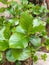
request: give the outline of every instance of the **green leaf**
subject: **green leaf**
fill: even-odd
[[[25,35],[25,31],[24,28],[23,30],[21,26],[17,26],[17,27],[12,29],[13,32],[24,33]]]
[[[8,12],[14,16],[16,16],[18,13],[18,3],[15,1],[11,2],[8,4],[10,5],[7,9]]]
[[[45,40],[44,44],[47,50],[49,50],[49,37]]]
[[[7,4],[7,0],[0,0],[0,2],[4,3],[2,4]]]
[[[4,51],[9,47],[8,42],[7,40],[6,42],[6,40],[3,33],[4,29],[4,27],[1,31],[0,29],[0,51]]]
[[[8,13],[11,15],[15,15],[15,11],[14,10],[10,5],[7,9]]]
[[[48,13],[47,6],[46,7],[42,5],[40,9],[40,12],[44,14],[45,12],[45,14]]]
[[[8,41],[2,40],[0,40],[0,51],[4,51],[9,48]]]
[[[9,47],[12,48],[26,48],[28,45],[28,38],[23,34],[19,33],[15,33],[10,37],[9,42]]]
[[[12,50],[8,50],[6,53],[6,59],[11,62],[15,62],[17,60],[13,57],[12,52]]]
[[[17,61],[16,64],[17,65],[21,65],[22,64],[21,61]]]
[[[49,24],[49,17],[48,17],[46,22]]]
[[[38,18],[35,18],[33,21],[33,26],[32,33],[34,33],[34,34],[38,32],[42,32],[41,33],[45,30],[46,23],[42,21]]]
[[[15,18],[11,19],[10,19],[7,21],[11,23],[11,25],[18,25],[19,24],[19,20]]]
[[[39,18],[35,18],[33,21],[33,27],[40,26],[40,25],[45,26],[47,24]]]
[[[2,61],[2,52],[0,52],[0,61]]]
[[[18,3],[16,1],[14,1],[9,4],[12,6],[16,6],[14,7],[18,6]]]
[[[27,34],[31,29],[29,28],[32,28],[32,24],[33,18],[28,12],[24,12],[24,14],[23,12],[20,18],[20,24],[23,29],[26,30]]]
[[[14,49],[13,52],[13,56],[14,56],[16,60],[24,60],[28,59],[31,55],[30,50],[31,49],[27,48],[22,50],[20,49]]]
[[[6,9],[2,7],[1,9],[0,7],[0,13],[3,13],[5,10]]]
[[[0,40],[5,40],[4,34],[3,33],[5,29],[5,27],[1,29],[0,32]]]
[[[3,26],[4,16],[1,16],[0,19],[0,28],[1,30]]]
[[[24,4],[28,4],[28,0],[21,0],[21,3]]]
[[[11,23],[7,22],[5,24],[4,36],[6,39],[9,39],[11,34],[10,28],[10,24]]]
[[[40,38],[36,36],[31,36],[30,39],[31,44],[32,43],[34,47],[37,47],[41,45],[41,38]]]
[[[38,59],[37,55],[34,55],[33,57],[33,61],[36,63]]]
[[[32,13],[35,15],[39,15],[40,13],[40,6],[38,5],[34,6],[32,8]]]
[[[45,61],[46,61],[47,56],[48,55],[44,54],[40,56],[42,57],[41,58]]]

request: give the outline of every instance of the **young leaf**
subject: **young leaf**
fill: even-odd
[[[46,61],[47,56],[48,55],[44,54],[40,56],[42,57],[41,58],[45,61]]]
[[[33,61],[36,63],[38,59],[37,55],[33,56]]]

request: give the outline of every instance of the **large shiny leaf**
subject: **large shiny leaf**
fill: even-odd
[[[14,49],[13,52],[13,56],[14,56],[16,60],[24,60],[28,59],[31,55],[30,50],[31,49],[27,48],[22,50],[20,49]]]
[[[32,24],[33,18],[28,12],[24,12],[24,14],[23,12],[20,18],[20,24],[25,31],[26,29],[27,34],[31,29],[29,28],[32,28]]]
[[[28,38],[23,34],[19,33],[15,33],[10,37],[9,42],[9,47],[12,48],[26,48],[28,45]]]
[[[30,42],[34,45],[33,46],[37,47],[41,45],[41,39],[39,37],[35,36],[31,36],[30,38]]]
[[[6,57],[8,61],[13,62],[17,61],[16,60],[13,56],[12,54],[12,50],[8,50],[6,53]]]

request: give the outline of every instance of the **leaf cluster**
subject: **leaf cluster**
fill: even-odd
[[[35,5],[31,3],[29,3],[29,5],[27,0],[21,0],[21,4],[16,3],[18,2],[13,1],[13,0],[9,2],[6,0],[0,0],[0,2],[4,3],[4,4],[8,5],[6,8],[2,7],[4,8],[0,8],[0,14],[4,13],[5,12],[9,14],[9,17],[8,15],[4,16],[6,15],[0,16],[0,60],[2,60],[2,51],[5,51],[6,53],[6,59],[11,62],[15,62],[16,60],[21,61],[25,60],[32,56],[33,56],[34,61],[38,60],[37,59],[37,56],[34,56],[35,53],[38,49],[39,48],[42,46],[41,41],[41,37],[45,37],[47,35],[46,30],[46,22],[42,20],[42,17],[47,15],[48,9],[43,6]]]

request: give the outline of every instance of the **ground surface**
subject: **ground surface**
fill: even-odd
[[[44,52],[37,52],[37,53],[39,59],[36,64],[33,65],[49,65],[49,53],[45,53],[47,54],[47,58],[46,61],[43,61],[40,57],[41,54],[44,54]]]

